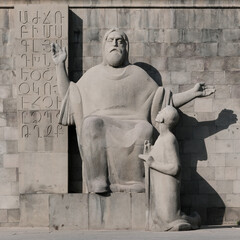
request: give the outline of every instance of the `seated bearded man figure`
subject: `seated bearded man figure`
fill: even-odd
[[[70,82],[67,76],[65,68],[65,61],[67,56],[65,48],[61,49],[57,44],[52,44],[53,59],[56,65],[58,88],[61,96],[63,100],[60,115],[60,124],[67,125],[75,124],[77,132],[79,148],[83,162],[83,170],[84,192],[89,192],[102,193],[110,190],[113,192],[144,192],[144,167],[138,156],[143,150],[144,141],[151,138],[156,115],[163,108],[168,105],[173,105],[179,107],[197,97],[204,96],[211,94],[214,90],[205,88],[204,84],[200,83],[196,84],[194,88],[186,92],[172,95],[170,91],[158,86],[152,78],[143,70],[138,66],[130,64],[128,60],[129,46],[129,42],[126,34],[116,29],[111,29],[105,35],[103,39],[103,62],[87,71],[80,79],[77,83]],[[151,115],[152,125],[148,121],[148,115]]]

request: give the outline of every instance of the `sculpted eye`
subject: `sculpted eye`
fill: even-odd
[[[112,42],[113,40],[113,38],[109,38],[108,37],[107,42]]]

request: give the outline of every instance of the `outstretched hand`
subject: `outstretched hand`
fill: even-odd
[[[53,60],[56,65],[57,65],[60,63],[66,62],[65,61],[67,57],[66,47],[61,48],[58,44],[54,43],[51,44],[52,56]]]
[[[212,86],[206,86],[205,83],[202,82],[200,83],[195,84],[195,85],[193,89],[194,93],[195,93],[196,97],[203,97],[208,96],[212,94],[216,91],[214,87]]]

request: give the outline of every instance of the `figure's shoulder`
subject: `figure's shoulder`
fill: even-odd
[[[134,64],[130,64],[129,66],[128,64],[128,71],[132,73],[133,75],[134,73],[135,78],[139,80],[137,81],[141,80],[145,82],[145,81],[149,83],[153,83],[151,84],[155,87],[159,86],[157,84],[150,76],[145,70],[138,66]]]

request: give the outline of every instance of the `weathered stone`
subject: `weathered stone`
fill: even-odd
[[[64,229],[88,229],[88,221],[89,223],[88,214],[88,194],[53,194],[49,196],[49,210],[50,228],[53,229],[57,230]]]
[[[20,195],[20,207],[21,211],[20,220],[20,226],[25,227],[48,227],[49,225],[49,195],[47,194],[22,194],[24,195]]]
[[[19,196],[0,196],[0,209],[18,209],[19,207]]]
[[[67,160],[67,153],[42,153],[20,153],[19,156],[20,162],[19,171],[19,184],[20,190],[19,188],[20,193],[66,193],[68,188],[68,168],[66,158]]]
[[[7,216],[7,210],[4,210],[0,209],[0,223],[5,222],[7,222],[8,221]]]
[[[145,229],[146,223],[146,197],[144,193],[131,193],[131,213],[132,217],[131,224],[133,230],[138,229],[138,230],[142,230]]]
[[[89,194],[89,229],[131,229],[131,197],[130,193],[114,193],[110,196],[106,197],[95,194]]]
[[[19,158],[18,154],[4,154],[3,159],[4,162],[3,163],[4,168],[18,168],[19,166]]]
[[[0,181],[3,185],[4,182],[13,182],[17,180],[17,173],[16,168],[11,168],[7,169],[3,168],[0,168]]]
[[[11,223],[18,223],[20,220],[20,210],[18,209],[11,209],[7,211],[8,222]]]
[[[240,212],[239,208],[235,208],[230,207],[226,208],[225,217],[225,218],[227,222],[232,222],[237,223],[235,222],[239,221],[240,216]]]
[[[210,99],[197,99],[195,100],[194,109],[195,112],[212,112],[213,110],[213,104],[212,102],[213,100],[209,98]]]

